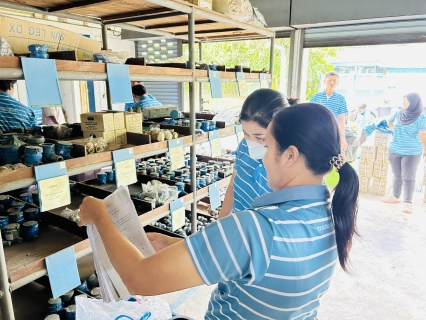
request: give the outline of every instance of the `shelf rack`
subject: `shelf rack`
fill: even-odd
[[[267,38],[271,40],[269,73],[266,78],[271,81],[275,35],[274,31],[250,23],[234,21],[225,15],[195,6],[187,2],[179,0],[33,0],[27,0],[25,5],[19,0],[0,1],[0,7],[48,15],[53,15],[65,19],[72,19],[101,25],[102,31],[103,48],[108,50],[107,33],[107,24],[125,29],[149,33],[167,38],[180,38],[188,41],[189,53],[189,69],[136,66],[129,66],[130,77],[132,81],[172,81],[189,83],[190,115],[192,136],[184,137],[184,144],[191,147],[191,163],[195,163],[196,158],[195,149],[197,144],[208,140],[195,137],[195,82],[209,82],[207,71],[195,70],[195,43],[226,40]],[[46,274],[44,258],[59,249],[53,248],[38,256],[31,262],[8,264],[5,257],[3,247],[0,247],[0,305],[3,319],[15,320],[11,295],[12,291]],[[107,81],[106,67],[104,64],[82,62],[56,61],[59,80],[82,80]],[[73,175],[112,165],[111,153],[104,153],[66,161],[69,174]],[[26,168],[13,173],[0,175],[0,193],[28,186],[35,182],[33,168]],[[19,59],[15,58],[0,58],[0,79],[24,79]],[[135,157],[147,157],[167,151],[167,143],[161,143],[134,147]],[[141,223],[145,225],[157,220],[170,213],[168,206],[163,206],[140,216]],[[78,258],[91,252],[89,240],[77,241],[63,242],[64,247],[73,244]],[[184,202],[192,205],[192,212],[196,212],[196,202],[208,195],[208,188],[203,188],[185,197]],[[221,82],[236,82],[235,74],[230,72],[221,72]],[[235,134],[234,127],[221,129],[220,136]],[[259,74],[246,74],[246,81],[259,81]],[[195,185],[195,166],[191,166],[192,185]],[[230,182],[230,178],[221,180],[220,185],[223,186]],[[18,271],[9,272],[7,267],[16,269]]]

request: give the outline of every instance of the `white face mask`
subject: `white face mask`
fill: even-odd
[[[249,154],[252,159],[259,160],[263,158],[267,150],[267,148],[263,145],[256,142],[250,140],[246,140],[249,150]]]

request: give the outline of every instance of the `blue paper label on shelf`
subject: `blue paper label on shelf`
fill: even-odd
[[[172,231],[174,231],[180,228],[185,225],[185,209],[183,199],[178,199],[170,203],[171,221],[171,225]]]
[[[183,145],[183,140],[184,139],[180,138],[178,139],[174,139],[169,141],[168,144],[170,156],[171,164],[171,169],[174,170],[181,168],[185,166],[184,154]]]
[[[220,198],[219,185],[217,181],[216,183],[209,185],[209,191],[210,205],[211,209],[215,209],[220,206],[221,206],[221,200]]]
[[[222,98],[222,92],[220,76],[220,71],[217,71],[209,70],[209,79],[210,83],[211,93],[212,98]]]
[[[136,164],[135,163],[133,148],[129,148],[125,149],[117,150],[112,152],[115,171],[116,183],[117,188],[121,186],[126,186],[137,182]]]
[[[39,193],[38,193],[40,209],[41,212],[50,210],[65,206],[71,203],[71,199],[69,187],[69,177],[66,168],[66,162],[62,161],[62,162],[53,163],[34,167],[37,184]]]
[[[111,103],[122,103],[133,102],[133,98],[131,89],[130,84],[130,79],[128,65],[120,64],[115,64],[107,63],[107,69],[108,85],[110,90],[111,98]]]
[[[260,82],[260,87],[263,88],[269,88],[269,83],[267,79],[267,77],[265,73],[261,73],[259,74]]]
[[[243,97],[247,97],[248,95],[247,85],[244,72],[236,72],[236,76],[239,93],[239,95]]]
[[[80,278],[77,266],[75,254],[73,245],[72,246],[45,258],[46,266],[47,270],[53,298],[55,299],[80,285]]]
[[[55,60],[49,59],[27,58],[21,58],[22,67],[29,100],[32,108],[63,106],[61,91],[60,91],[58,78]]]

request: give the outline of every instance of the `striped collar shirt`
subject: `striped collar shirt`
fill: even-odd
[[[328,201],[329,195],[326,185],[312,185],[289,188],[266,194],[253,202],[253,208],[223,218],[185,240],[189,252],[200,276],[207,285],[218,283],[218,287],[212,293],[205,319],[304,319],[312,320],[316,317],[320,298],[327,290],[334,271],[337,259],[337,252],[334,227]]]
[[[426,131],[426,116],[422,114],[412,123],[407,125],[403,125],[399,123],[398,118],[398,112],[391,117],[390,121],[394,123],[393,137],[389,147],[389,150],[394,153],[401,155],[421,155],[423,152],[423,146],[420,139],[419,134],[420,131]]]
[[[132,107],[134,112],[136,108],[141,108],[141,110],[146,107],[155,107],[162,106],[162,103],[157,100],[153,95],[149,94],[142,96],[138,102],[132,103],[126,103],[125,106],[125,111],[129,111],[130,107],[131,109]]]
[[[317,103],[322,105],[329,109],[337,119],[340,114],[344,114],[348,113],[347,104],[344,96],[335,92],[329,97],[327,95],[325,91],[323,91],[315,94],[311,97],[310,102],[313,103]]]
[[[253,200],[264,194],[273,191],[268,186],[267,174],[264,166],[262,160],[256,160],[250,157],[247,143],[245,139],[243,139],[240,144],[237,150],[235,166],[236,174],[233,185],[234,193],[234,203],[233,212],[241,211],[252,207]]]
[[[13,128],[28,128],[37,125],[35,116],[33,111],[18,101],[8,94],[0,91],[0,130],[10,130]]]

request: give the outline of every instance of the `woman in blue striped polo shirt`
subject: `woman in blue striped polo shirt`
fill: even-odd
[[[412,199],[415,188],[416,171],[422,156],[425,156],[426,144],[426,117],[422,114],[423,110],[421,97],[416,93],[409,93],[403,99],[403,108],[391,118],[388,122],[389,127],[393,130],[393,138],[389,147],[389,159],[393,174],[393,196],[383,199],[384,202],[391,203],[401,203],[399,198],[403,189],[403,212],[408,213],[412,213]]]
[[[264,144],[264,139],[268,125],[272,120],[273,115],[285,107],[289,106],[288,101],[280,92],[269,89],[260,89],[255,91],[247,97],[242,107],[240,118],[244,134],[244,138],[239,145],[236,154],[236,158],[233,175],[230,183],[228,187],[219,217],[222,218],[234,212],[241,211],[251,207],[254,199],[264,194],[272,191],[268,186],[266,171],[263,164],[262,159],[266,151]]]
[[[276,114],[265,135],[266,153],[263,159],[269,179],[268,184],[274,191],[257,198],[250,209],[220,219],[203,230],[183,240],[150,233],[149,238],[157,253],[147,259],[120,233],[108,215],[107,207],[103,201],[87,197],[80,207],[81,224],[95,224],[99,231],[111,262],[130,292],[134,294],[155,295],[204,284],[211,285],[218,284],[209,301],[205,319],[275,319],[312,320],[316,317],[320,299],[326,292],[332,279],[337,261],[346,270],[353,235],[356,230],[357,203],[359,184],[357,175],[352,167],[345,162],[344,155],[341,151],[338,125],[330,111],[319,104],[301,104],[296,107],[285,108]],[[324,176],[334,167],[339,171],[340,179],[330,204],[328,188],[323,183]]]

